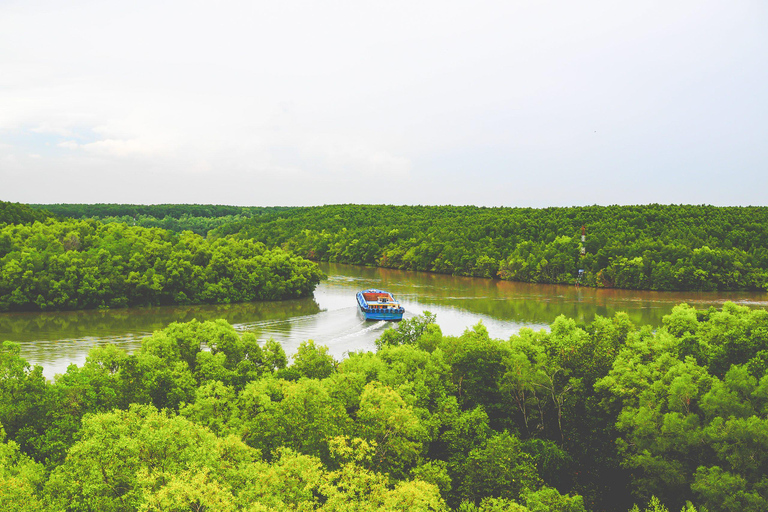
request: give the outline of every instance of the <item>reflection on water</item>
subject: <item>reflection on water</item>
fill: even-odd
[[[141,339],[173,322],[185,322],[193,319],[204,320],[224,319],[241,329],[245,325],[257,325],[261,323],[280,322],[290,324],[290,320],[313,315],[321,310],[313,298],[274,302],[260,302],[223,305],[172,306],[140,308],[35,313],[0,313],[0,340],[8,340],[20,343],[22,354],[30,363],[44,365],[46,376],[51,377],[57,373],[63,373],[69,364],[82,364],[91,348],[109,343],[117,345],[131,352],[140,345]]]
[[[121,335],[127,332],[146,333],[163,327],[174,321],[186,322],[193,319],[204,320],[223,318],[232,323],[257,322],[271,320],[275,321],[296,316],[316,314],[320,309],[313,298],[287,301],[246,303],[226,305],[172,306],[158,307],[35,313],[5,313],[0,316],[0,333],[7,336],[12,334],[14,341],[31,341],[43,338],[59,339],[101,335]]]
[[[728,301],[760,308],[768,308],[768,292],[662,292],[588,288],[562,285],[543,285],[444,275],[420,272],[409,272],[386,269],[360,268],[343,265],[326,264],[324,270],[336,280],[335,287],[344,288],[352,293],[367,283],[382,287],[394,292],[412,313],[427,310],[438,313],[438,321],[445,332],[456,330],[446,327],[446,322],[453,325],[455,316],[461,320],[458,324],[458,332],[480,320],[487,326],[490,322],[502,328],[497,337],[505,337],[505,325],[547,326],[561,314],[585,323],[591,322],[596,315],[611,316],[618,312],[626,312],[635,324],[658,326],[675,305],[686,302],[698,308],[719,307]]]
[[[382,288],[393,292],[406,308],[406,318],[427,310],[435,313],[444,334],[457,335],[481,320],[494,337],[507,338],[524,326],[538,328],[547,327],[560,313],[584,323],[592,321],[596,315],[610,316],[620,311],[627,312],[636,325],[660,326],[663,317],[678,303],[686,302],[699,308],[720,307],[726,300],[762,308],[768,307],[768,293],[738,292],[657,292],[583,288],[558,285],[540,285],[333,264],[321,264],[329,278],[318,287],[312,299],[210,306],[185,306],[47,313],[0,313],[0,340],[12,340],[22,344],[22,355],[32,363],[43,365],[47,376],[63,372],[69,363],[82,364],[90,347],[113,342],[130,351],[135,350],[144,336],[175,321],[204,320],[224,318],[239,330],[253,332],[261,339],[273,338],[282,343],[287,353],[292,355],[301,342],[310,339],[329,347],[332,354],[338,358],[351,351],[373,348],[375,340],[389,324],[366,321],[357,313],[354,296],[357,291],[367,288]]]

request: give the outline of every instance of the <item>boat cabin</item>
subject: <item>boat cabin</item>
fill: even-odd
[[[379,292],[364,292],[363,297],[369,307],[375,309],[380,309],[395,308],[399,307],[399,304],[393,300],[391,294]]]

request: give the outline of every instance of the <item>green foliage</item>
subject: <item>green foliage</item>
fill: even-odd
[[[414,465],[423,451],[427,433],[414,409],[406,403],[397,391],[375,381],[366,385],[361,395],[356,424],[361,437],[376,444],[371,460],[372,467],[380,471],[388,473],[399,479],[404,477]]]
[[[582,496],[563,496],[555,489],[547,487],[542,487],[541,489],[528,493],[525,497],[526,504],[530,512],[585,512]]]
[[[490,338],[486,329],[481,323],[470,330],[466,330],[459,338],[445,337],[440,347],[446,355],[446,361],[451,365],[453,382],[457,388],[459,401],[463,408],[468,408],[483,405],[493,418],[499,414],[497,405],[502,403],[501,395],[498,384],[504,372],[504,360],[507,353],[507,347]]]
[[[328,377],[335,371],[336,363],[332,356],[328,354],[328,348],[323,346],[316,346],[313,340],[309,340],[301,343],[296,353],[293,357],[293,363],[292,368],[300,375],[312,379],[322,379]]]
[[[539,483],[539,478],[532,460],[530,456],[522,451],[522,445],[516,437],[505,432],[492,437],[480,448],[473,449],[468,455],[462,467],[463,479],[458,489],[461,499],[476,502],[485,497],[495,497],[516,500],[520,500],[523,494],[537,487]]]
[[[437,206],[335,205],[316,207],[241,207],[214,205],[63,205],[30,205],[63,216],[181,232],[185,231],[222,237],[228,235],[257,240],[271,247],[283,247],[309,259],[540,283],[576,283],[591,286],[662,290],[765,290],[768,286],[768,209],[761,207],[723,207],[683,205],[601,206],[538,209]],[[14,222],[30,222],[44,217],[14,216]],[[10,242],[0,235],[0,257]],[[23,205],[11,205],[37,216],[38,212]],[[580,242],[581,226],[586,227],[586,242]],[[579,256],[583,245],[585,256]]]
[[[0,502],[3,506],[3,510],[9,512],[36,512],[45,510],[39,497],[39,493],[45,481],[45,477],[42,465],[36,463],[20,451],[18,444],[12,441],[5,442],[5,433],[0,425]]]
[[[387,335],[378,352],[357,352],[338,363],[314,342],[304,342],[289,368],[282,348],[273,341],[260,342],[250,333],[241,334],[224,321],[175,323],[147,338],[133,355],[111,346],[91,350],[84,366],[71,366],[51,383],[19,357],[18,345],[6,342],[0,351],[0,497],[3,510],[111,511],[188,510],[264,511],[273,510],[441,510],[539,512],[625,512],[637,500],[648,505],[632,512],[764,511],[768,506],[768,376],[764,370],[766,313],[726,303],[721,310],[697,311],[684,305],[675,308],[658,331],[633,326],[624,313],[583,326],[561,316],[546,330],[523,329],[508,340],[493,340],[481,323],[459,336],[442,336],[432,314],[420,317]]]
[[[315,264],[279,249],[268,250],[262,243],[229,239],[208,240],[190,232],[179,234],[155,228],[130,227],[124,224],[104,224],[93,221],[47,221],[24,225],[10,225],[0,228],[0,311],[20,310],[73,309],[185,303],[222,303],[303,297],[312,293],[322,276]]]
[[[4,428],[5,433],[28,449],[35,434],[36,427],[46,413],[46,395],[49,390],[49,386],[42,374],[42,366],[36,366],[32,368],[20,355],[20,348],[18,344],[4,341],[0,347],[0,423]]]
[[[457,509],[460,512],[530,512],[528,508],[512,500],[501,498],[485,498],[481,501],[479,506],[471,501],[465,501],[461,503]]]
[[[635,495],[645,500],[654,495],[673,508],[681,507],[686,500],[697,501],[711,512],[731,510],[764,510],[768,504],[768,481],[763,477],[768,461],[764,453],[768,436],[768,424],[764,415],[768,382],[764,370],[752,375],[749,364],[765,347],[764,331],[768,326],[768,318],[764,311],[726,304],[721,311],[697,312],[686,306],[677,307],[665,320],[663,329],[652,336],[633,336],[618,356],[610,373],[597,383],[597,388],[608,390],[621,406],[616,425],[625,435],[617,443],[623,466],[633,470]]]
[[[222,226],[211,232],[217,237],[231,234],[258,240],[270,246],[284,247],[310,259],[316,260],[542,283],[575,283],[581,268],[585,272],[579,281],[581,285],[659,290],[765,290],[768,284],[768,207],[726,207],[651,204],[640,206],[596,206],[541,209],[434,206],[338,205],[282,209]],[[586,226],[586,241],[581,244],[581,226]],[[585,256],[580,256],[580,245],[585,248]]]
[[[630,512],[669,512],[669,509],[660,502],[659,499],[654,496],[649,500],[647,507],[641,509],[636,505],[634,505]],[[697,512],[697,508],[693,506],[689,501],[681,510],[681,512]],[[698,509],[702,512],[706,512],[706,508],[701,508],[703,509]]]
[[[169,416],[149,406],[132,406],[129,411],[117,411],[85,417],[79,441],[70,448],[66,461],[54,470],[47,484],[47,493],[53,507],[62,510],[79,510],[82,505],[85,509],[107,511],[137,510],[144,501],[147,493],[154,493],[166,488],[170,476],[195,475],[204,472],[214,480],[227,487],[235,483],[229,478],[235,468],[256,464],[259,454],[233,438],[218,438],[204,428],[196,425],[179,416]],[[204,501],[211,499],[206,488],[199,490]]]
[[[47,217],[52,213],[59,217],[66,217],[76,219],[90,219],[108,223],[118,222],[134,226],[163,229],[177,232],[190,231],[202,235],[213,229],[227,224],[274,213],[287,209],[283,207],[245,207],[218,205],[178,204],[140,205],[122,204],[34,204],[23,207],[39,217],[21,220],[16,222],[29,222]]]
[[[342,405],[330,395],[322,384],[316,380],[305,379],[295,382],[269,378],[249,383],[239,395],[236,404],[237,416],[230,417],[230,429],[235,430],[246,443],[262,451],[270,459],[284,446],[304,453],[318,457],[326,463],[330,461],[329,438],[349,433],[351,421]]]
[[[394,346],[406,344],[416,344],[424,334],[433,332],[430,327],[440,328],[435,323],[436,319],[435,315],[425,310],[424,315],[419,315],[409,319],[403,320],[397,323],[396,327],[391,327],[385,330],[384,332],[375,342],[377,349],[381,349],[386,346]]]
[[[36,209],[24,204],[0,201],[0,227],[4,224],[20,224],[29,223],[37,221],[42,221],[53,216],[51,212],[43,209]],[[0,237],[0,251],[2,251],[2,247],[4,240]]]
[[[415,467],[410,471],[413,478],[419,480],[436,485],[444,497],[449,493],[452,487],[452,482],[448,470],[446,461],[437,460],[427,460],[427,461]]]

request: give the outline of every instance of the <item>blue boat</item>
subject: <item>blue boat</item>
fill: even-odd
[[[404,309],[395,299],[391,293],[386,291],[374,289],[369,289],[358,292],[356,296],[359,308],[367,320],[388,320],[397,321],[402,320]]]

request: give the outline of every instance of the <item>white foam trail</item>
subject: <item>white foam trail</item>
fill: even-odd
[[[336,338],[337,340],[341,340],[349,338],[353,338],[366,335],[366,334],[375,330],[380,330],[389,322],[382,320],[370,326],[365,328]]]

